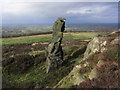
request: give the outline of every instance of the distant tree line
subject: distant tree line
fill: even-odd
[[[2,38],[10,38],[14,37],[27,36],[39,35],[46,34],[52,34],[52,31],[48,32],[43,32],[37,33],[39,32],[35,33],[26,33],[20,34],[22,33],[18,34],[3,34],[2,37],[0,36]],[[96,31],[91,31],[93,30],[89,31],[66,31],[63,33],[74,32],[100,32],[100,30]]]

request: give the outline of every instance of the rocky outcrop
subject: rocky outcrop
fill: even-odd
[[[107,50],[109,44],[110,45],[116,45],[114,44],[119,45],[120,45],[120,38],[119,33],[120,35],[120,30],[116,31],[115,31],[111,33],[108,35],[99,35],[94,38],[93,39],[88,45],[85,53],[84,54],[84,59],[90,58],[88,57],[91,56],[93,54],[97,53],[101,53]]]
[[[117,37],[109,44],[114,45],[117,44],[115,45],[120,45],[120,36]]]
[[[120,69],[118,67],[118,61],[120,58],[118,57],[118,53],[120,53],[119,47],[120,45],[118,41],[120,41],[119,34],[120,36],[120,31],[115,31],[108,35],[101,35],[97,36],[90,41],[84,54],[84,57],[82,61],[80,61],[80,63],[73,68],[73,70],[56,85],[55,88],[69,88],[73,86],[73,87],[86,88],[84,87],[89,88],[87,87],[91,88],[95,87],[102,88],[107,88],[111,87],[112,88],[117,88],[118,86],[116,79],[117,80],[120,73]]]
[[[88,45],[85,53],[84,54],[84,59],[90,58],[88,57],[96,53],[101,53],[106,50],[107,50],[107,46],[108,42],[107,41],[107,37],[105,36],[98,36],[94,38],[93,39]]]
[[[47,56],[46,54],[47,58],[46,62],[47,60],[47,66],[46,64],[47,68],[46,72],[48,73],[48,72],[53,70],[62,64],[63,60],[63,51],[61,45],[62,40],[63,36],[63,33],[65,29],[65,20],[67,19],[63,18],[58,18],[56,22],[54,23],[53,28],[53,38],[52,42],[48,45],[47,52]]]

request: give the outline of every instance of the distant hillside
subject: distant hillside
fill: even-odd
[[[20,36],[35,35],[44,34],[48,33],[47,34],[52,32],[52,26],[40,26],[38,25],[34,26],[36,25],[31,26],[27,25],[29,26],[17,25],[19,26],[3,26],[2,29],[2,37],[15,37]],[[116,30],[117,28],[117,24],[80,24],[76,25],[72,24],[74,25],[66,25],[66,30],[64,31],[71,32],[76,32],[91,31],[109,31]]]

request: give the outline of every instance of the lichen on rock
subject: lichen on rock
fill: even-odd
[[[118,32],[120,35],[120,31],[117,31],[108,35],[102,36],[97,36],[90,41],[84,54],[84,57],[82,61],[73,68],[71,72],[58,83],[54,88],[69,88],[75,86],[75,88],[78,84],[79,88],[84,88],[88,87],[85,85],[89,84],[91,86],[89,86],[90,88],[97,87],[103,88],[114,87],[114,88],[118,87],[117,80],[119,75],[118,74],[120,69],[118,69],[118,61],[119,59],[118,54],[120,51],[118,48],[120,44],[119,43],[120,38],[118,38]]]
[[[65,29],[65,20],[67,19],[63,18],[58,18],[55,22],[53,26],[53,34],[52,41],[48,46],[48,47],[46,51],[47,51],[47,56],[46,54],[47,58],[47,61],[46,59],[47,63],[46,68],[47,68],[46,72],[48,73],[48,72],[53,70],[57,68],[62,64],[63,60],[63,51],[61,45],[62,40],[63,36],[63,33]]]
[[[94,55],[92,54],[104,52],[107,48],[107,43],[108,45],[107,38],[108,40],[107,36],[95,36],[97,37],[93,38],[93,40],[91,40],[87,47],[86,52],[84,54],[84,59],[90,58],[88,57],[92,55]]]

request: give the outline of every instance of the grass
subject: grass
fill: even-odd
[[[21,74],[15,74],[17,75],[12,74],[14,75],[9,75],[4,73],[3,76],[3,80],[6,80],[3,82],[11,83],[11,84],[15,83],[19,85],[21,83],[30,83],[35,81],[38,82],[42,82],[42,80],[45,76],[46,78],[45,71],[43,68],[45,64],[43,63],[42,63],[37,66],[39,67],[34,67],[30,69],[30,70],[25,73]]]
[[[52,87],[56,85],[62,78],[69,74],[69,73],[76,64],[77,63],[82,60],[82,57],[78,57],[80,58],[76,58],[69,60],[67,64],[52,72],[51,72],[48,74],[45,73],[46,69],[45,66],[45,62],[42,62],[36,66],[30,67],[29,70],[23,73],[17,74],[13,74],[9,75],[5,73],[3,73],[3,82],[6,83],[10,84],[17,87],[18,85],[18,88],[21,84],[28,83],[34,83],[44,87]],[[44,36],[38,35],[34,35],[36,36],[30,36],[11,38],[3,38],[3,45],[8,44],[13,44],[26,43],[43,42],[47,42],[52,40],[52,39],[51,35],[42,35]],[[95,34],[94,33],[90,33],[86,32],[87,33],[66,33],[64,34],[64,38],[65,40],[69,39],[71,40],[82,39],[86,39],[93,38]],[[64,48],[66,49],[66,54],[67,56],[68,52],[71,52],[72,53],[74,49],[71,46],[69,49],[67,45],[66,47],[68,48]],[[31,55],[35,55],[44,51],[37,51],[32,51],[28,53]],[[78,48],[81,46],[77,47],[76,45],[76,48]]]
[[[34,56],[41,53],[44,53],[46,51],[42,50],[43,51],[37,50],[39,51],[32,51],[27,54],[32,55]]]
[[[80,58],[76,58],[71,61],[72,62],[78,62],[82,60],[84,58],[78,57]]]
[[[48,87],[52,87],[58,83],[63,77],[67,75],[72,68],[74,64],[70,64],[68,68],[68,66],[63,66],[56,70],[54,70],[54,71],[47,74],[46,73],[45,62],[43,62],[38,65],[30,68],[27,72],[20,74],[13,74],[9,75],[5,73],[3,73],[3,79],[4,81],[2,82],[7,83],[9,83],[13,86],[18,87],[22,84],[29,83],[33,83],[41,85],[39,86]]]
[[[48,35],[41,35],[27,36],[22,37],[8,38],[3,38],[2,41],[2,45],[11,44],[16,44],[27,43],[42,42],[48,42],[52,40],[52,35],[50,34],[46,34]],[[65,33],[64,36],[64,40],[70,39],[70,40],[85,39],[89,39],[94,37],[95,36],[95,32],[82,32],[80,33]]]
[[[67,35],[71,35],[73,37],[71,38],[75,40],[78,39],[89,39],[93,38],[96,34],[95,32],[82,32],[78,33],[71,33]]]
[[[40,63],[36,66],[34,66],[28,69],[26,72],[17,74],[12,74],[8,75],[7,73],[3,73],[3,82],[7,84],[7,83],[11,85],[12,86],[17,87],[21,87],[22,85],[20,84],[26,84],[28,85],[34,83],[35,85],[37,84],[38,86],[47,87],[52,87],[56,85],[62,78],[69,74],[69,73],[72,69],[78,62],[82,60],[82,57],[77,57],[79,58],[70,59],[72,60],[67,61],[67,64],[62,66],[59,68],[47,74],[46,73],[46,67],[45,69],[46,65],[45,67],[46,62],[44,62],[44,61]],[[35,53],[35,55],[44,51],[33,51],[28,54],[34,55]],[[71,48],[70,46],[69,48]],[[78,46],[77,48],[79,48]],[[73,52],[72,50],[71,52]]]
[[[4,38],[3,37],[2,42],[3,46],[5,44],[17,44],[24,43],[28,43],[41,42],[46,42],[51,40],[51,36],[44,36],[42,37],[35,37],[21,38]]]

